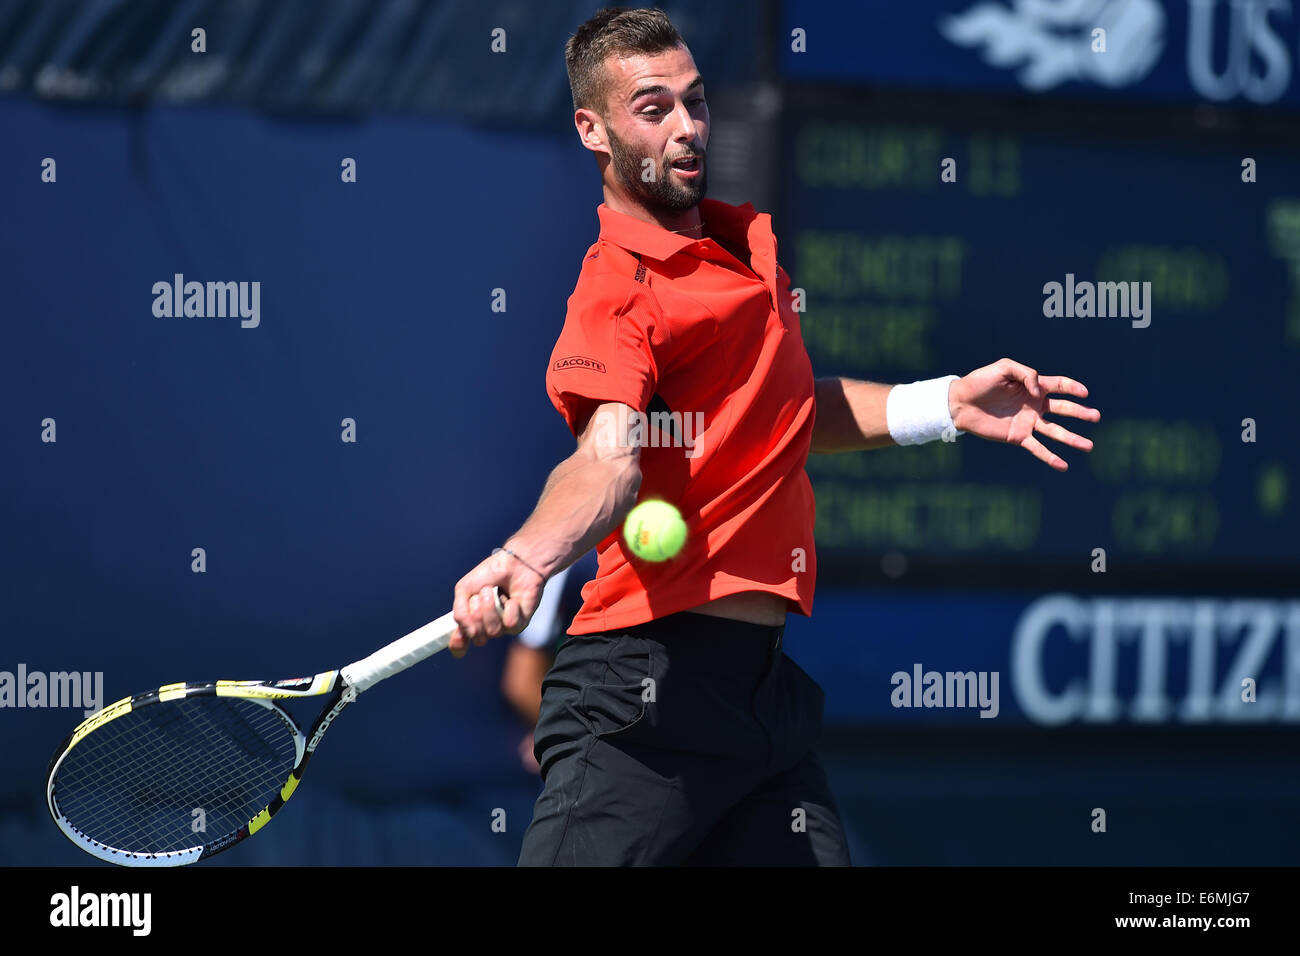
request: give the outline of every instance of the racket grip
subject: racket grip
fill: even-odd
[[[434,654],[446,649],[457,626],[452,611],[376,651],[367,657],[343,668],[340,673],[345,683],[359,694],[373,685],[406,669]],[[505,599],[498,588],[493,587],[493,595],[498,613],[504,613]]]

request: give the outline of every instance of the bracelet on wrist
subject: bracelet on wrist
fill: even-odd
[[[503,552],[511,556],[529,570],[538,575],[544,585],[547,577],[527,562],[523,560],[520,556],[510,549],[502,547],[497,547],[492,551],[492,555]]]

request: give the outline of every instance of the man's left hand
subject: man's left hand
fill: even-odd
[[[1096,423],[1101,418],[1099,410],[1062,398],[1048,398],[1052,393],[1087,399],[1088,390],[1082,383],[1064,376],[1045,376],[1023,364],[1004,358],[950,382],[949,409],[956,428],[989,440],[1018,445],[1060,472],[1068,470],[1067,463],[1037,440],[1036,433],[1085,452],[1092,450],[1094,442],[1042,417],[1048,413]]]

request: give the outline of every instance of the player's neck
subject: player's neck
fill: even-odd
[[[698,205],[682,211],[648,207],[635,199],[620,192],[614,192],[605,186],[604,197],[606,206],[615,211],[686,237],[698,239],[706,234],[707,228],[700,214]]]

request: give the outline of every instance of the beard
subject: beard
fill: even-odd
[[[642,179],[642,160],[607,128],[606,132],[608,136],[616,177],[625,190],[642,201],[647,207],[679,212],[694,208],[706,193],[707,179],[704,151],[692,152],[699,160],[699,175],[689,180],[679,180],[665,163],[657,163],[654,180],[648,182]]]

